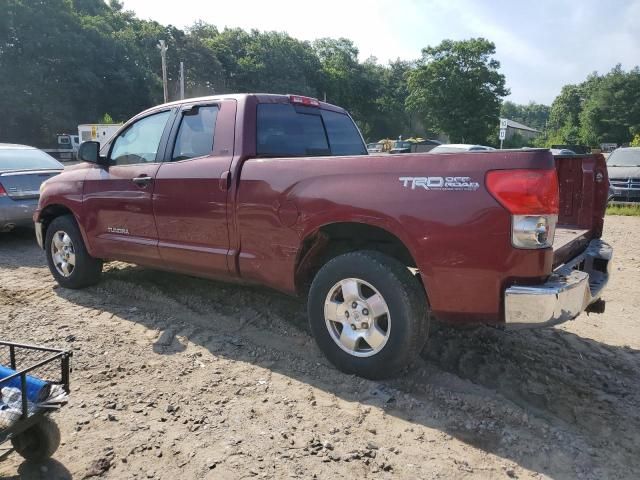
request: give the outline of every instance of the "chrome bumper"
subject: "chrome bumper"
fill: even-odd
[[[599,239],[592,240],[584,252],[565,264],[557,268],[544,284],[531,286],[513,286],[505,290],[505,322],[507,327],[526,327],[551,325],[575,318],[591,304],[599,299],[604,288],[608,281],[613,250],[608,244]]]
[[[42,223],[40,222],[34,222],[35,231],[37,243],[42,250],[44,247],[42,232]]]

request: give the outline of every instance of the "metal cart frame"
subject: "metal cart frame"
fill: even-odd
[[[0,347],[8,347],[9,353],[10,368],[17,372],[5,378],[0,378],[0,382],[5,382],[19,377],[21,386],[22,415],[12,426],[0,431],[0,446],[6,442],[15,438],[43,420],[44,417],[49,415],[51,409],[43,408],[30,412],[28,407],[27,390],[27,382],[26,378],[29,373],[46,365],[56,362],[60,362],[60,374],[59,381],[53,381],[48,379],[49,383],[61,385],[66,392],[70,394],[70,377],[72,352],[60,349],[0,341]],[[21,351],[35,351],[52,353],[44,359],[17,371],[16,353]],[[0,462],[8,456],[16,449],[10,448],[5,451],[0,451]]]

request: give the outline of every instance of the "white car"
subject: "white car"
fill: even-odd
[[[577,155],[575,154],[577,153],[572,150],[564,148],[551,148],[550,150],[553,155]]]
[[[495,150],[495,148],[487,146],[471,144],[442,144],[444,145],[439,145],[432,149],[431,149],[429,153],[449,153],[470,152],[491,151]]]

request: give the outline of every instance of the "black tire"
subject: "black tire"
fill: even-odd
[[[308,315],[312,332],[319,347],[331,362],[341,371],[371,379],[388,378],[398,373],[416,359],[425,344],[427,339],[430,315],[425,294],[421,284],[408,268],[395,259],[375,251],[357,251],[335,257],[321,268],[312,282],[308,300]],[[324,310],[327,297],[337,283],[348,278],[355,278],[363,280],[375,288],[384,299],[388,308],[390,320],[388,337],[386,342],[378,352],[366,357],[362,357],[351,354],[341,348],[334,340],[326,323]]]
[[[33,462],[40,462],[48,459],[56,452],[60,444],[61,439],[60,432],[55,422],[45,415],[40,421],[11,440],[13,447],[17,453],[21,455],[25,460]]]
[[[55,218],[48,226],[46,231],[45,246],[46,255],[49,268],[57,283],[63,287],[71,289],[80,289],[97,283],[100,279],[103,261],[95,258],[89,255],[76,222],[72,215],[63,215]],[[75,255],[75,265],[69,276],[65,276],[59,272],[54,263],[52,251],[52,246],[53,238],[56,232],[64,232],[69,236],[72,242]]]

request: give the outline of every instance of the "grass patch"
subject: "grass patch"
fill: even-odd
[[[607,207],[606,212],[607,215],[636,216],[640,216],[640,205],[611,205]]]

